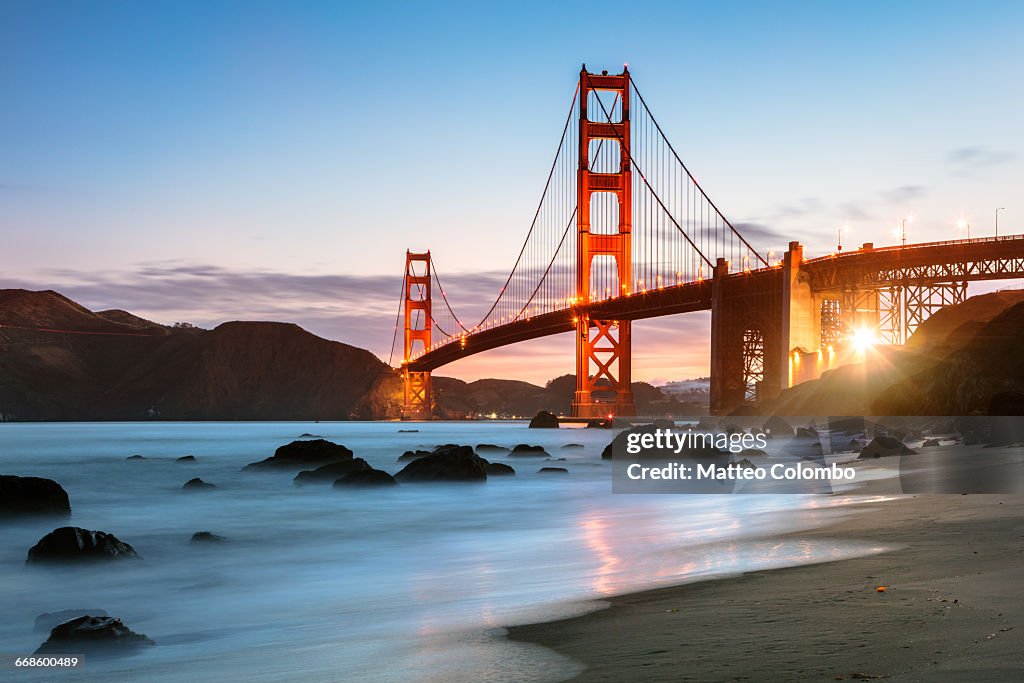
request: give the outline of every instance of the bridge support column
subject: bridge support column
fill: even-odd
[[[814,295],[807,275],[800,272],[803,259],[803,248],[800,242],[789,242],[789,247],[783,259],[782,272],[781,343],[779,349],[781,356],[777,359],[784,372],[782,388],[787,388],[797,383],[802,355],[809,352],[817,352],[821,347],[821,309],[822,297]]]
[[[591,283],[594,257],[611,257],[615,261],[616,290],[628,293],[632,290],[632,192],[630,146],[630,82],[628,70],[619,75],[591,74],[584,69],[580,73],[579,100],[579,149],[577,217],[578,242],[577,257],[577,300],[584,304],[592,302]],[[574,417],[632,416],[636,414],[631,385],[631,322],[627,321],[593,319],[585,315],[576,315],[576,390],[572,408]],[[618,225],[591,225],[591,198],[596,191],[614,194],[618,205]],[[619,147],[617,172],[595,172],[590,169],[591,140]],[[622,115],[619,121],[610,120],[605,109],[598,107],[593,122],[587,117],[591,91],[613,92]]]
[[[404,285],[404,318],[403,393],[402,420],[428,420],[432,418],[431,376],[429,371],[411,371],[408,365],[415,355],[425,352],[430,348],[432,331],[430,253],[415,253],[407,251]]]

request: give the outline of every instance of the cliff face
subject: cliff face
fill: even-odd
[[[318,337],[293,324],[261,322],[230,322],[211,330],[163,327],[119,310],[96,314],[56,293],[0,289],[0,413],[7,419],[34,420],[179,419],[263,420],[377,418],[388,416],[388,382],[395,382],[392,371],[368,351]]]

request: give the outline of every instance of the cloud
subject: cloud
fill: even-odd
[[[165,324],[183,321],[209,328],[230,320],[271,320],[295,323],[320,336],[367,348],[387,362],[390,353],[401,286],[400,275],[310,275],[267,271],[238,271],[200,263],[146,263],[121,272],[101,273],[62,269],[43,270],[36,279],[4,283],[13,287],[56,290],[93,310],[119,308]],[[707,373],[709,335],[706,315],[694,314],[634,322],[634,378],[667,377],[680,379]],[[438,374],[463,378],[502,377],[539,382],[573,371],[573,336],[568,334],[529,342],[473,356],[440,370]],[[452,304],[467,325],[483,316],[506,281],[507,272],[469,272],[444,275],[442,282]],[[435,311],[443,305],[435,291]]]
[[[732,224],[739,233],[756,247],[760,244],[771,241],[784,240],[784,236],[773,228],[761,223],[753,222],[741,222]]]
[[[1006,163],[1015,159],[1016,155],[1011,152],[1003,150],[994,150],[986,146],[970,146],[954,149],[948,153],[948,162],[962,170],[985,168]]]
[[[914,201],[922,198],[928,194],[928,188],[921,185],[904,185],[892,189],[881,191],[879,194],[883,202],[891,204],[899,204]]]

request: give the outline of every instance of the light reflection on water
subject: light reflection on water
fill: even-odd
[[[856,544],[765,539],[778,532],[818,526],[843,514],[841,497],[611,495],[610,465],[599,458],[612,433],[602,430],[530,430],[513,423],[434,423],[418,425],[419,433],[398,433],[396,423],[133,423],[121,424],[0,424],[0,472],[54,478],[68,489],[74,510],[71,524],[111,532],[133,545],[146,560],[112,567],[54,568],[24,566],[25,551],[56,524],[36,521],[2,525],[0,551],[0,652],[29,654],[46,638],[31,628],[38,613],[73,608],[103,608],[160,645],[123,661],[89,662],[85,670],[60,674],[69,681],[320,680],[555,680],[575,672],[574,663],[533,645],[507,642],[484,632],[499,626],[567,615],[589,609],[584,600],[722,574],[834,559],[880,550]],[[496,478],[483,485],[410,485],[382,491],[336,491],[327,486],[294,487],[287,472],[239,472],[244,464],[263,458],[306,431],[345,444],[376,467],[396,472],[402,451],[445,443],[541,444],[571,472],[566,478],[537,475],[543,459],[484,455],[517,468],[516,478]],[[191,546],[187,540],[197,530],[211,530],[231,539],[223,545]],[[215,491],[183,495],[180,485],[196,475],[219,486]],[[18,680],[48,680],[48,675],[19,671]],[[195,453],[197,464],[175,463],[174,457]],[[584,443],[585,449],[560,449],[568,442]],[[136,452],[148,460],[124,461]]]

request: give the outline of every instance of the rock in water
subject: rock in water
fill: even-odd
[[[511,466],[501,463],[492,463],[488,462],[485,468],[488,477],[495,476],[515,476],[516,472]]]
[[[197,477],[190,480],[185,483],[182,488],[183,491],[187,491],[210,490],[216,488],[216,485],[211,483],[206,482]]]
[[[71,511],[68,495],[64,489],[55,481],[43,478],[0,475],[0,519],[11,517],[29,515],[69,515]]]
[[[292,480],[298,485],[322,482],[326,483],[335,481],[351,473],[371,469],[370,465],[363,458],[355,458],[325,465],[313,470],[305,470],[301,472]]]
[[[930,438],[923,441],[922,447],[936,447],[941,445],[939,439]]]
[[[414,451],[406,451],[398,458],[398,462],[403,462],[412,460],[430,455],[433,452],[429,451],[421,450],[418,449]]]
[[[65,622],[87,615],[100,616],[104,617],[109,616],[105,610],[99,609],[75,609],[44,613],[39,615],[35,618],[33,631],[38,632],[49,632],[55,627]]]
[[[531,420],[529,424],[529,428],[559,428],[558,417],[549,411],[541,410]]]
[[[190,540],[190,543],[214,543],[223,542],[228,540],[224,537],[213,533],[209,531],[200,531],[193,534]]]
[[[568,474],[568,470],[566,468],[558,467],[543,467],[538,470],[538,474]]]
[[[196,462],[196,459],[194,455],[186,455],[176,459],[176,462],[186,462],[184,463],[192,462]]]
[[[105,532],[88,530],[76,527],[62,527],[50,532],[28,551],[27,563],[58,562],[71,562],[91,560],[141,559],[132,546]]]
[[[483,444],[478,444],[475,450],[478,452],[500,452],[507,453],[510,449],[506,447],[500,446],[493,444],[489,444],[485,443]]]
[[[132,461],[133,460],[142,460],[146,459],[145,457],[139,454],[134,454],[132,455],[127,457],[126,460]]]
[[[333,485],[334,488],[363,487],[387,487],[397,485],[396,479],[388,473],[377,469],[371,468],[353,472],[335,481]]]
[[[140,647],[155,645],[154,641],[142,634],[137,633],[126,627],[120,619],[112,617],[84,615],[58,625],[52,630],[48,639],[36,650],[35,654],[83,653],[90,654],[126,654]]]
[[[414,460],[394,476],[398,481],[405,482],[454,481],[486,481],[488,462],[475,454],[470,446],[451,445],[438,450],[428,456]]]
[[[584,444],[574,443],[569,443],[564,445],[560,448],[565,449],[575,449],[584,448]]]
[[[793,427],[785,420],[777,415],[773,415],[764,423],[763,427],[764,431],[774,437],[783,436],[791,436],[795,433]]]
[[[312,465],[321,465],[353,458],[353,452],[344,446],[322,439],[294,441],[278,448],[273,456],[262,461],[247,465],[243,470],[267,468],[302,468]]]
[[[517,444],[512,450],[510,456],[524,456],[549,457],[549,455],[542,446],[537,446],[525,444]]]
[[[877,436],[860,452],[859,459],[876,458],[897,455],[904,455],[913,454],[916,452],[905,446],[901,441],[894,438],[886,436]]]

